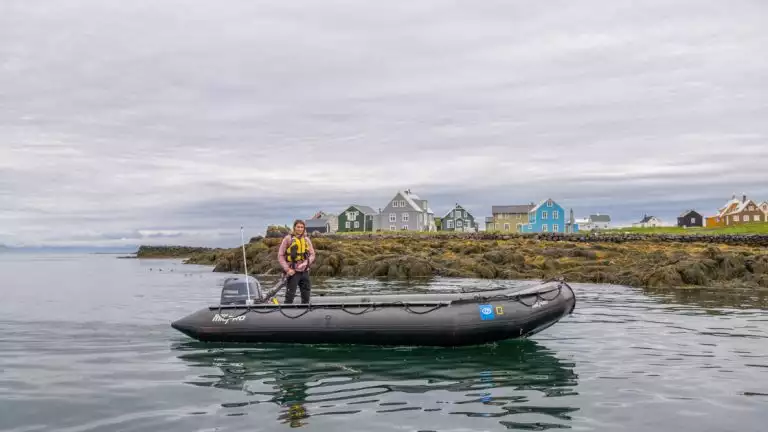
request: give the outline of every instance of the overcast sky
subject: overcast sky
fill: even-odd
[[[290,223],[319,209],[337,213],[352,202],[383,208],[398,189],[412,188],[441,216],[457,201],[483,219],[494,205],[521,204],[551,197],[581,217],[593,212],[611,213],[616,224],[631,223],[649,212],[670,223],[683,210],[692,206],[709,215],[735,193],[768,200],[768,3],[762,0],[554,1],[252,1],[0,0],[0,242],[9,245],[109,245],[162,243],[235,246],[243,224],[247,236],[258,234],[270,223]]]

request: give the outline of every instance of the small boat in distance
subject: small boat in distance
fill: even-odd
[[[454,346],[477,345],[517,338],[527,338],[551,326],[572,312],[575,307],[575,293],[565,281],[542,282],[533,286],[443,294],[358,295],[350,296],[314,296],[309,304],[278,304],[267,302],[268,296],[252,302],[251,291],[255,286],[261,298],[260,283],[250,275],[246,278],[241,276],[225,279],[219,304],[201,309],[172,323],[173,328],[197,340],[212,342],[253,342],[319,344],[354,344],[400,346]]]

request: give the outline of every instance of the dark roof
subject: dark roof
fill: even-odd
[[[368,206],[353,204],[349,207],[355,207],[365,214],[376,214],[376,212],[372,207]]]
[[[324,228],[329,222],[327,219],[323,218],[319,218],[317,219],[310,219],[306,220],[305,228],[311,228]]]
[[[647,216],[647,215],[642,219],[641,219],[639,223],[644,223],[650,221],[655,216]]]
[[[492,213],[494,214],[503,213],[524,214],[529,212],[534,206],[530,204],[526,204],[524,205],[514,205],[496,206],[492,206]]]
[[[594,215],[590,215],[589,218],[592,222],[610,222],[611,220],[609,215],[601,215],[598,214]]]
[[[453,212],[458,209],[462,211],[466,212],[471,216],[473,217],[471,212],[462,206],[458,204],[457,204],[443,216],[445,217],[443,218],[449,218],[452,213]]]
[[[700,214],[693,209],[689,209],[682,213],[681,213],[679,217],[684,217],[688,215],[693,212]]]

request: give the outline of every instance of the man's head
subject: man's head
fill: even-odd
[[[298,219],[294,222],[293,226],[293,230],[295,235],[300,235],[304,234],[305,228],[305,222],[302,220]]]

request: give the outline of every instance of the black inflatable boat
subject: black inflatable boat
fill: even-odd
[[[529,337],[551,326],[573,311],[576,297],[570,286],[563,281],[547,282],[531,286],[463,293],[347,296],[314,296],[309,304],[249,303],[251,289],[259,283],[250,276],[247,282],[243,277],[226,279],[220,304],[202,309],[172,323],[173,328],[199,341],[242,342],[269,342],[316,344],[412,345],[427,346],[456,346],[482,344],[508,339]]]

